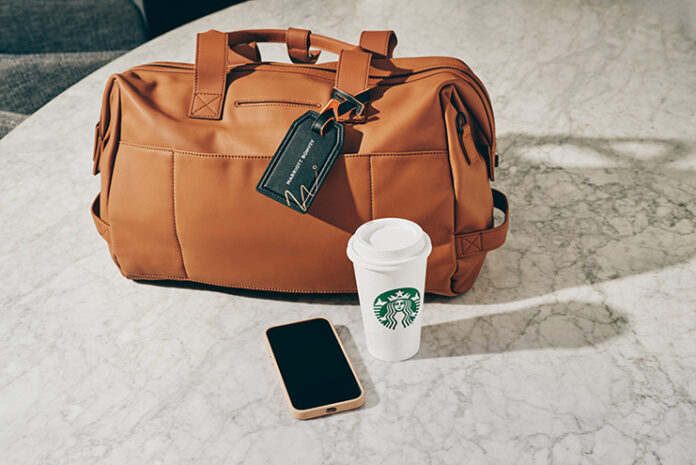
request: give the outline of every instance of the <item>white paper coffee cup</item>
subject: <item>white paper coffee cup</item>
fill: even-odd
[[[353,263],[361,308],[368,351],[376,358],[387,361],[398,361],[410,358],[418,352],[420,343],[427,259],[432,249],[430,237],[414,222],[398,218],[382,218],[367,222],[360,226],[348,242],[347,255]]]

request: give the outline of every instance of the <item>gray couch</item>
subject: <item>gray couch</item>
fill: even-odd
[[[131,0],[0,0],[0,137],[2,137],[25,118],[65,89],[86,75],[147,40],[148,32],[140,10]]]

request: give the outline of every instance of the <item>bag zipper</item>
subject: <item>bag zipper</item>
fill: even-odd
[[[408,73],[396,74],[387,76],[375,75],[369,75],[368,78],[381,79],[389,79],[400,78],[417,75],[440,70],[448,70],[457,72],[468,78],[466,81],[486,104],[484,105],[489,125],[492,131],[493,125],[493,118],[489,113],[489,109],[492,105],[489,97],[485,89],[479,79],[471,73],[459,67],[451,66],[437,66]],[[170,69],[178,69],[192,72],[194,68],[193,64],[169,62],[153,62],[146,64],[137,66],[130,69],[146,68],[150,67]],[[256,65],[261,64],[294,69],[301,68],[314,71],[321,71],[335,74],[337,70],[329,68],[325,68],[309,65],[278,63],[274,62],[261,62],[257,63],[250,63],[249,65]],[[241,68],[248,65],[242,65]]]
[[[233,103],[237,107],[247,107],[270,106],[292,106],[305,107],[320,108],[321,104],[317,102],[302,101],[278,98],[279,99],[267,98],[261,99],[237,100]]]
[[[437,66],[416,71],[409,73],[395,74],[387,76],[377,75],[369,75],[369,78],[380,79],[378,78],[387,79],[406,77],[433,71],[442,70],[453,70],[465,75],[474,81],[479,91],[485,95],[487,101],[490,103],[487,93],[480,82],[477,77],[466,71],[460,68],[452,66]],[[193,65],[191,64],[168,62],[154,62],[137,66],[131,69],[146,67],[150,66],[157,67],[193,71]],[[269,62],[249,63],[251,64],[259,64],[291,68],[300,68],[327,72],[336,74],[336,70],[331,68],[324,68],[315,66],[296,64],[292,64]]]

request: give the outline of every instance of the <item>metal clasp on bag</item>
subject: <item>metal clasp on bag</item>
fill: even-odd
[[[461,111],[457,113],[456,118],[456,128],[458,135],[462,136],[464,128],[464,125],[468,124],[468,120],[466,115],[465,113]]]
[[[323,136],[327,124],[333,120],[338,120],[339,117],[354,110],[356,115],[361,116],[364,112],[365,108],[365,104],[369,99],[369,89],[354,96],[349,94],[338,89],[334,88],[330,99],[320,111],[311,129]]]

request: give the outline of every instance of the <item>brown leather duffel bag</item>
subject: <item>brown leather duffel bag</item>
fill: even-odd
[[[211,31],[198,35],[195,65],[159,62],[135,67],[109,78],[104,95],[100,120],[96,127],[94,174],[101,172],[101,190],[92,207],[93,218],[123,276],[133,279],[156,280],[187,280],[222,286],[293,292],[356,292],[352,266],[346,255],[346,242],[360,224],[376,217],[400,217],[415,221],[431,236],[433,248],[428,263],[426,291],[451,296],[470,290],[488,252],[503,244],[507,230],[507,198],[490,187],[496,165],[494,120],[489,97],[479,78],[460,60],[446,57],[391,58],[396,39],[392,31],[363,31],[359,47],[292,27],[286,30],[258,30],[227,33]],[[347,112],[338,119],[344,126],[344,146],[306,214],[301,214],[256,191],[255,187],[292,122],[308,110],[319,111],[330,100],[334,88],[350,95],[370,95],[363,112]],[[293,64],[261,62],[257,46],[259,42],[286,42]],[[316,64],[317,48],[338,54],[338,62]],[[493,228],[493,207],[505,211],[505,223]]]

